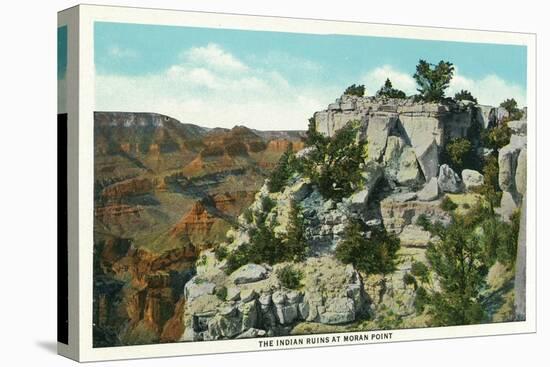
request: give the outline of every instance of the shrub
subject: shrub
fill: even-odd
[[[307,253],[307,245],[305,241],[303,222],[298,207],[293,204],[290,214],[288,231],[286,238],[280,238],[276,236],[272,229],[266,222],[266,214],[256,217],[256,227],[249,230],[250,242],[239,247],[227,256],[226,271],[228,274],[233,272],[241,266],[250,263],[254,263],[258,264],[263,263],[274,264],[287,261],[300,261],[304,259]],[[262,202],[264,209],[263,213],[267,213],[274,204],[273,200]]]
[[[448,196],[445,196],[442,201],[439,207],[445,211],[450,212],[456,209],[457,209],[458,205],[453,202]]]
[[[454,98],[458,101],[470,101],[475,103],[476,104],[478,103],[477,99],[474,97],[473,96],[470,91],[466,90],[461,90],[461,91],[456,93]]]
[[[496,151],[509,144],[511,137],[512,131],[504,121],[501,125],[494,127],[483,132],[482,137],[483,145],[488,148],[492,149]]]
[[[364,152],[363,145],[356,140],[357,136],[359,124],[357,121],[350,121],[348,124],[336,132],[332,138],[328,138],[323,136],[317,136],[314,140],[314,149],[308,157],[301,160],[300,165],[300,172],[311,179],[311,182],[317,186],[321,194],[326,198],[338,201],[345,197],[351,195],[363,180],[361,173],[360,166],[364,159]]]
[[[422,287],[419,287],[416,291],[416,293],[414,301],[414,306],[417,314],[420,314],[424,312],[425,307],[429,302],[429,295],[427,291]]]
[[[358,269],[368,274],[386,274],[392,272],[395,268],[396,253],[400,246],[400,241],[396,236],[388,233],[382,228],[373,228],[371,232],[370,239],[366,237],[364,225],[362,221],[356,219],[350,221],[344,232],[344,239],[338,245],[335,252],[336,258],[346,264],[351,263]]]
[[[485,311],[481,305],[481,293],[486,286],[485,277],[487,273],[487,267],[484,262],[483,249],[481,242],[476,240],[474,231],[478,224],[476,218],[469,218],[465,216],[454,215],[451,224],[443,231],[439,233],[441,240],[434,244],[430,244],[427,250],[427,257],[439,280],[440,290],[432,292],[428,299],[431,306],[432,322],[436,325],[462,325],[480,323],[485,317]]]
[[[244,210],[243,214],[244,220],[245,218],[246,223],[253,223],[254,219],[254,214],[252,209],[250,208],[248,208]]]
[[[465,168],[472,168],[476,166],[477,158],[471,142],[465,138],[456,138],[447,143],[445,147],[445,155],[444,160],[448,161],[453,169],[457,172],[461,172]]]
[[[277,270],[276,274],[278,278],[281,282],[282,286],[289,289],[299,289],[301,286],[301,281],[303,278],[303,273],[299,270],[295,269],[292,265],[287,265]]]
[[[272,172],[269,178],[268,183],[268,188],[270,192],[279,192],[283,189],[294,172],[293,167],[293,162],[295,158],[292,145],[290,143],[286,150],[281,156],[275,168]]]
[[[409,273],[405,273],[403,277],[403,281],[406,286],[413,285],[416,290],[417,287],[417,283],[415,277],[413,276]]]
[[[423,228],[424,230],[429,231],[430,228],[432,224],[431,222],[426,215],[427,214],[420,214],[417,219],[416,224],[417,225]]]
[[[495,155],[492,154],[484,159],[484,165],[482,170],[484,178],[484,184],[480,187],[474,190],[483,195],[487,201],[491,208],[500,206],[500,202],[502,194],[499,186],[498,179],[499,172],[498,159]]]
[[[365,92],[365,86],[363,85],[359,85],[353,84],[345,89],[344,94],[349,95],[357,96],[359,97],[363,97]]]
[[[418,85],[417,91],[420,93],[419,97],[426,102],[439,102],[443,100],[445,95],[445,91],[448,87],[454,73],[454,67],[452,63],[441,60],[437,65],[431,64],[424,60],[419,60],[415,73],[413,77],[416,81]]]
[[[218,261],[222,261],[227,258],[228,254],[228,251],[226,247],[224,246],[218,245],[214,251],[215,257]]]
[[[393,86],[389,78],[387,78],[383,86],[377,91],[376,95],[377,97],[396,98],[402,99],[406,98],[406,94],[402,91],[398,89],[393,88]]]
[[[428,282],[429,270],[427,266],[422,262],[418,261],[416,261],[412,264],[411,269],[411,274],[419,279],[423,282],[426,283]]]
[[[223,301],[225,301],[227,297],[227,288],[224,286],[221,287],[217,289],[216,288],[215,296],[216,294],[217,298]]]
[[[288,252],[289,259],[293,261],[303,261],[306,256],[308,247],[305,236],[305,227],[303,217],[299,207],[294,201],[291,201],[291,205],[286,237],[284,244]]]
[[[276,204],[273,199],[272,199],[268,196],[264,196],[266,197],[263,197],[261,202],[262,212],[265,214],[269,213],[275,206]]]
[[[509,118],[508,116],[507,121],[520,120],[523,116],[523,112],[518,108],[517,103],[514,98],[508,99],[507,99],[500,104],[500,107],[504,107],[509,114]]]

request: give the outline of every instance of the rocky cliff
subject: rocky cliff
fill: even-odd
[[[366,144],[366,157],[361,166],[362,184],[350,195],[340,200],[326,199],[308,178],[295,173],[280,192],[270,192],[266,184],[260,189],[248,210],[272,224],[275,235],[283,239],[289,230],[292,205],[297,205],[302,213],[308,252],[305,260],[278,263],[274,265],[250,263],[228,272],[228,260],[220,258],[211,250],[203,251],[197,275],[186,284],[183,297],[185,305],[179,324],[184,326],[180,341],[184,341],[283,335],[313,331],[359,330],[389,327],[424,327],[429,325],[429,316],[417,308],[418,289],[422,286],[438,289],[437,279],[429,282],[412,277],[413,267],[431,269],[426,253],[429,243],[440,240],[421,225],[422,220],[446,227],[452,220],[452,212],[463,213],[483,200],[479,190],[484,183],[484,175],[472,168],[456,172],[442,158],[446,143],[456,138],[468,137],[471,126],[479,126],[483,129],[504,123],[502,109],[465,103],[430,104],[414,102],[410,99],[390,99],[364,98],[344,95],[326,109],[313,114],[316,130],[326,136],[332,137],[350,121],[359,121],[358,139]],[[382,227],[399,238],[401,246],[397,253],[396,266],[392,272],[383,274],[364,274],[350,264],[344,264],[335,259],[335,251],[344,238],[347,224],[353,220],[360,220],[368,228]],[[499,169],[498,182],[503,192],[500,212],[505,221],[518,208],[525,193],[526,177],[525,121],[508,122],[513,132],[510,143],[498,152]],[[243,214],[238,218],[238,225],[227,233],[227,241],[218,246],[231,254],[250,244],[250,229],[259,225]],[[495,293],[509,288],[511,272],[498,263],[491,269],[488,281]],[[291,265],[302,270],[303,278],[298,288],[292,290],[282,281],[280,269]],[[494,320],[508,320],[505,315],[496,307],[490,313]],[[314,153],[311,147],[297,152],[298,159]],[[449,210],[445,205],[450,199],[457,207]],[[266,200],[274,203],[273,208],[265,208]],[[481,146],[476,148],[480,156],[484,152]],[[392,320],[399,320],[399,325],[391,324]]]

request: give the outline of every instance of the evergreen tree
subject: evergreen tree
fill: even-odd
[[[365,87],[364,85],[360,85],[352,84],[351,86],[347,87],[345,91],[344,92],[345,95],[351,95],[361,97],[363,97],[365,92]]]
[[[382,228],[372,228],[368,239],[366,229],[362,221],[356,219],[350,221],[344,232],[344,239],[338,245],[335,252],[336,258],[346,264],[351,263],[358,269],[368,274],[386,274],[392,272],[395,268],[395,263],[396,253],[400,246],[399,239],[394,235],[390,235]]]
[[[427,254],[428,259],[437,276],[441,290],[433,291],[430,297],[432,320],[435,325],[459,325],[474,324],[482,322],[486,315],[482,306],[481,291],[486,286],[485,277],[487,273],[487,267],[484,261],[484,250],[482,244],[475,235],[474,230],[479,224],[479,217],[474,216],[470,217],[454,214],[452,223],[445,229],[441,227],[437,234],[442,239],[428,247]]]
[[[293,173],[293,162],[295,159],[292,143],[290,143],[285,152],[281,156],[275,168],[272,172],[269,178],[268,184],[268,188],[270,192],[278,192],[282,190]]]
[[[454,73],[454,67],[452,63],[441,60],[437,65],[431,64],[424,60],[419,60],[415,73],[413,77],[416,81],[418,85],[417,91],[420,93],[419,98],[427,102],[439,102],[443,100],[445,96],[445,90],[448,88]]]
[[[383,86],[377,91],[376,96],[379,97],[394,98],[398,98],[402,99],[406,98],[406,94],[402,91],[398,89],[393,88],[393,86],[389,78],[387,78]]]
[[[304,220],[299,206],[293,201],[291,201],[291,206],[289,216],[289,220],[287,228],[287,234],[285,244],[285,246],[289,255],[289,260],[296,261],[302,261],[305,259],[307,252],[307,243],[305,237],[305,229]]]
[[[455,96],[455,100],[460,101],[470,101],[475,103],[476,104],[478,103],[477,99],[474,97],[473,96],[470,91],[466,90],[461,90],[461,91],[456,93]]]

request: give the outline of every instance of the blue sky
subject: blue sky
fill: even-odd
[[[525,102],[526,78],[526,48],[521,46],[433,41],[357,36],[297,34],[290,33],[250,31],[98,22],[95,26],[96,110],[146,110],[168,114],[182,121],[204,125],[230,127],[236,124],[243,124],[257,128],[303,128],[314,111],[321,109],[340,95],[347,85],[354,83],[365,84],[368,94],[374,94],[388,76],[395,86],[413,94],[416,88],[412,76],[419,58],[435,63],[442,59],[452,62],[456,68],[456,74],[448,94],[460,89],[470,89],[481,103],[495,104],[510,96],[516,98],[520,104]]]

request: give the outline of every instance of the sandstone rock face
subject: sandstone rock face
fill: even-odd
[[[387,140],[390,132],[395,126],[397,119],[397,115],[392,113],[377,113],[369,116],[367,131],[368,153],[368,159],[370,160],[379,161],[386,148]]]
[[[522,205],[522,199],[526,192],[526,182],[527,156],[526,137],[524,133],[527,129],[522,127],[515,130],[513,135],[511,136],[510,143],[499,150],[499,155],[498,159],[499,165],[499,185],[503,192],[500,208],[500,213],[504,220],[509,220],[510,216]]]
[[[474,170],[466,169],[462,171],[462,180],[466,189],[469,190],[483,185],[484,181],[484,178],[482,174]]]
[[[415,151],[420,167],[427,182],[432,178],[437,176],[439,164],[439,149],[435,139],[423,146],[421,145],[414,147]]]
[[[436,177],[432,177],[418,193],[418,200],[423,201],[430,201],[435,200],[438,198],[439,194],[439,187],[438,182]]]
[[[438,186],[442,192],[452,193],[456,193],[461,192],[462,188],[462,182],[458,175],[447,165],[443,164],[440,168],[438,179]]]

